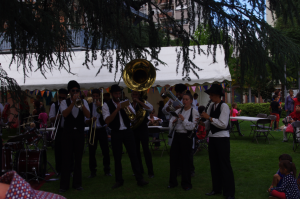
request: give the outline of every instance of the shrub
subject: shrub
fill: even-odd
[[[270,115],[270,109],[269,111],[270,103],[251,103],[239,104],[238,102],[237,107],[238,110],[242,110],[241,115],[242,116],[246,116],[255,117],[258,115],[256,114],[263,113],[269,115]],[[286,117],[286,113],[284,109],[281,113],[281,118],[282,118]],[[231,104],[228,103],[228,105],[231,109]],[[284,107],[284,103],[282,103],[282,107]]]

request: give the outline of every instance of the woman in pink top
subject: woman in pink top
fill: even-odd
[[[230,116],[233,117],[239,116],[242,110],[238,111],[237,110],[237,105],[236,103],[232,103],[231,111],[230,112]],[[238,132],[240,136],[243,136],[243,134],[241,134],[239,125],[238,120],[234,119],[231,119],[231,128],[235,127],[234,126],[234,124],[237,128]]]
[[[46,112],[45,113],[45,109],[43,105],[41,108],[41,113],[40,113],[38,118],[40,122],[40,128],[46,128],[47,126],[48,116]]]

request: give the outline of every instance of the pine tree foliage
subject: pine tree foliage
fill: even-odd
[[[240,57],[241,73],[242,80],[246,74],[268,76],[267,64],[271,67],[272,76],[278,79],[283,79],[283,64],[287,62],[299,63],[299,50],[290,39],[266,23],[264,19],[266,7],[264,0],[138,0],[38,0],[34,2],[27,0],[3,0],[0,7],[0,35],[12,43],[11,52],[13,56],[12,60],[18,63],[19,70],[24,73],[24,81],[26,81],[26,75],[29,71],[38,70],[43,74],[54,69],[72,71],[69,64],[72,60],[74,43],[71,37],[71,30],[79,31],[84,30],[86,56],[83,65],[88,68],[92,66],[94,60],[101,60],[102,65],[99,70],[107,70],[117,73],[122,72],[126,63],[133,59],[150,56],[158,69],[164,65],[158,59],[158,55],[163,44],[160,32],[164,32],[167,45],[171,42],[171,35],[177,36],[181,45],[176,51],[177,67],[173,69],[181,73],[184,79],[190,80],[190,73],[194,73],[198,78],[201,71],[201,66],[196,66],[193,62],[194,56],[211,54],[215,55],[215,51],[220,43],[224,48],[224,57],[226,64],[230,56],[230,47],[234,49],[236,54]],[[270,0],[270,8],[277,16],[281,16],[284,20],[290,19],[299,24],[300,20],[298,16],[298,0]],[[193,33],[200,24],[210,27],[208,40],[209,44],[207,49],[202,50]],[[178,22],[159,6],[166,2],[165,8],[170,8],[173,3],[181,10],[181,20]],[[149,11],[148,18],[142,18],[132,12],[132,8],[139,10],[140,6],[148,4]],[[187,6],[187,22],[190,26],[189,32],[184,29],[184,18],[185,6]],[[166,20],[155,22],[154,18],[158,18],[163,14]],[[38,67],[31,64],[32,59],[38,59]],[[191,41],[197,44],[190,50]],[[183,63],[182,71],[179,71],[179,63]],[[113,56],[117,61],[113,63]]]

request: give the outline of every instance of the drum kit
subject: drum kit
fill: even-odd
[[[57,173],[50,163],[47,160],[47,152],[46,154],[47,146],[47,134],[45,130],[41,135],[37,129],[27,127],[31,124],[30,122],[22,125],[27,130],[24,134],[16,136],[10,136],[6,143],[2,146],[2,172],[14,170],[20,175],[28,181],[35,180],[39,183],[39,180],[44,180],[47,172],[47,162],[52,169],[57,175]],[[32,118],[36,116],[31,116],[27,118]],[[49,181],[58,180],[56,179],[52,179]]]

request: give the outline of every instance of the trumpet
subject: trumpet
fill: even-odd
[[[133,122],[135,119],[135,114],[133,114],[130,110],[128,106],[127,106],[123,108],[130,121]],[[119,101],[120,101],[120,100],[118,97]],[[130,105],[130,102],[129,103]]]
[[[75,107],[80,108],[82,108],[83,104],[83,101],[81,99],[77,99],[75,103]]]
[[[100,114],[102,114],[103,99],[103,88],[99,89],[101,90],[101,102],[100,100],[101,103],[99,107],[97,107],[96,112]],[[98,100],[94,100],[95,106],[97,101]]]

